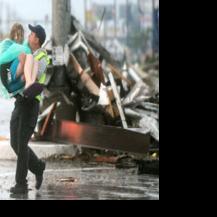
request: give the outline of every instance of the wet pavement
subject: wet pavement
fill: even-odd
[[[91,163],[92,164],[65,162],[47,162],[47,168],[44,177],[43,185],[40,191],[36,191],[34,187],[35,181],[35,177],[30,173],[28,174],[29,188],[30,190],[28,195],[20,195],[15,197],[9,194],[9,190],[12,185],[14,185],[14,173],[16,165],[16,162],[8,161],[0,161],[0,200],[159,200],[159,177],[150,175],[137,175],[137,169],[128,169],[120,170],[110,165]]]

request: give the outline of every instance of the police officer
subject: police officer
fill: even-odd
[[[41,161],[36,155],[30,147],[28,147],[29,140],[30,140],[36,126],[39,112],[39,107],[41,96],[37,96],[33,99],[26,98],[20,95],[17,95],[16,98],[14,111],[13,111],[10,123],[11,145],[17,156],[17,160],[16,175],[15,180],[17,184],[9,190],[13,194],[24,194],[28,193],[28,189],[27,176],[29,169],[35,176],[36,180],[36,184],[35,186],[37,190],[41,187],[43,180],[43,174],[46,166],[45,162]],[[38,65],[37,82],[42,84],[45,83],[46,77],[46,70],[49,63],[49,59],[45,50],[42,49],[42,46],[46,39],[46,35],[45,31],[43,27],[39,25],[35,26],[29,25],[29,29],[31,30],[31,34],[29,35],[28,42],[32,52],[34,60],[38,61]]]

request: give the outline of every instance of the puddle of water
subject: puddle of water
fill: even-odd
[[[2,164],[0,162],[0,200],[52,200],[159,200],[159,177],[147,175],[137,175],[137,170],[133,169],[127,170],[118,170],[112,167],[91,167],[86,164],[86,168],[72,168],[72,164],[63,164],[56,169],[56,163],[52,164],[48,164],[48,169],[45,174],[42,189],[39,191],[35,191],[34,187],[35,181],[35,177],[29,173],[29,188],[33,188],[32,189],[27,196],[19,196],[15,198],[10,198],[9,190],[14,181],[14,173],[15,163],[12,163],[11,168],[2,168]],[[73,177],[74,182],[60,182],[61,179],[66,180]]]

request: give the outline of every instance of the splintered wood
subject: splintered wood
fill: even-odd
[[[80,76],[82,82],[87,88],[90,92],[91,93],[97,96],[99,96],[100,89],[99,88],[95,83],[87,72],[82,69],[76,58],[72,53],[70,56],[70,64],[72,64],[75,70]],[[116,104],[113,90],[108,88],[108,92],[107,90],[109,100],[109,104],[110,105],[106,106],[105,110],[112,118],[119,117],[120,115],[117,104]],[[97,76],[98,80],[101,80],[103,84],[105,82],[102,76],[102,69],[101,66],[97,73]],[[91,59],[92,63],[94,66],[90,67],[93,69],[93,67],[96,72],[98,70],[95,68],[99,67],[99,64],[101,63],[97,62],[98,65],[96,66],[94,65],[94,61],[96,58],[95,59],[91,53]],[[117,71],[113,66],[113,71]],[[127,79],[126,81],[128,81],[130,85],[130,83]]]
[[[75,71],[80,75],[82,83],[83,83],[90,92],[91,93],[97,96],[99,96],[100,89],[99,88],[93,81],[87,72],[83,70],[77,60],[73,54],[71,54],[70,57],[70,62],[74,67]]]

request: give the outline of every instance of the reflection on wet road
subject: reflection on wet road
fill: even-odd
[[[25,199],[34,200],[159,200],[159,177],[148,175],[137,175],[137,169],[122,170],[118,170],[109,165],[103,165],[99,166],[92,164],[75,165],[68,162],[64,163],[62,162],[48,163],[44,178],[44,182],[41,190],[37,192],[34,188],[35,181],[34,179],[34,175],[30,174],[28,175],[29,179],[29,186],[30,190],[28,195],[10,196],[9,191],[10,187],[14,184],[14,178],[15,162],[0,162],[0,200],[20,199],[27,200]]]

